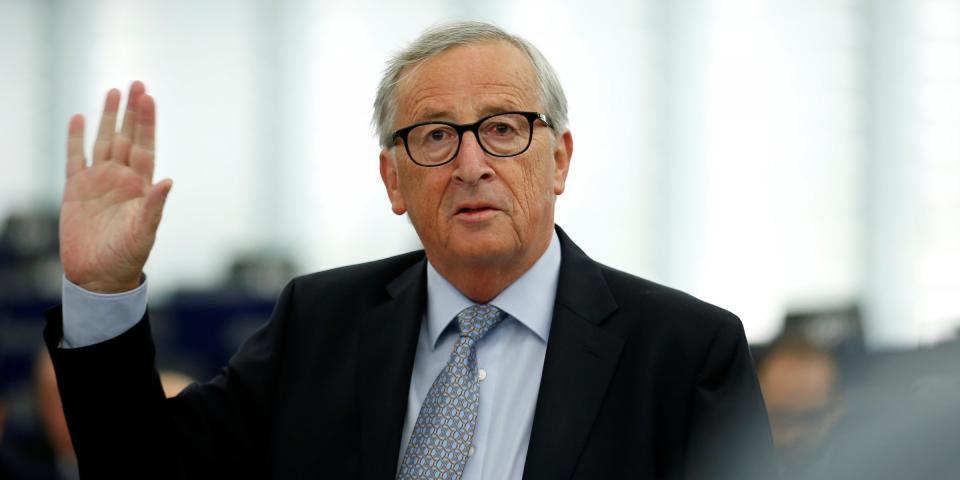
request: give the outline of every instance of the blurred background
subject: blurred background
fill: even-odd
[[[960,318],[960,0],[666,0],[524,1],[92,0],[0,0],[0,388],[0,478],[52,478],[71,472],[68,459],[42,473],[50,458],[70,458],[45,413],[44,364],[40,346],[42,310],[58,301],[61,271],[57,259],[57,210],[63,184],[66,119],[79,111],[94,125],[107,90],[141,79],[158,101],[158,177],[176,181],[148,270],[161,367],[193,378],[210,378],[249,332],[268,317],[276,293],[292,275],[373,259],[418,248],[418,239],[406,219],[392,215],[377,170],[378,149],[370,123],[375,87],[385,59],[435,22],[459,19],[488,20],[537,44],[557,70],[569,99],[575,151],[567,192],[558,200],[558,222],[595,260],[680,289],[739,314],[754,350],[787,475],[802,476],[819,467],[821,478],[864,466],[831,462],[823,452],[865,449],[862,438],[898,438],[888,434],[847,435],[871,422],[855,422],[859,399],[891,398],[927,413],[959,391],[955,338]],[[846,448],[824,448],[828,438]]]

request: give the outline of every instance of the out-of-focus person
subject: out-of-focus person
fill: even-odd
[[[196,381],[194,379],[182,373],[171,370],[161,370],[159,373],[161,385],[166,398],[172,398],[176,396],[188,386]]]
[[[808,469],[820,461],[825,454],[830,432],[842,414],[842,404],[838,387],[839,369],[837,363],[831,354],[798,335],[791,335],[780,338],[773,343],[758,366],[758,377],[770,420],[774,443],[781,464],[781,472],[785,479],[804,478]]]

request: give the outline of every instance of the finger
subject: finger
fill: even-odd
[[[125,165],[129,164],[130,151],[132,143],[132,139],[122,133],[118,133],[112,138],[111,153],[109,157],[112,161]]]
[[[117,114],[120,98],[120,92],[116,89],[111,89],[108,93],[105,103],[97,138],[94,144],[93,155],[93,164],[109,160],[111,142],[115,132],[117,119]]]
[[[83,153],[84,117],[78,114],[71,117],[68,128],[67,147],[67,157],[66,172],[68,178],[86,168],[86,160]]]
[[[131,84],[129,92],[125,111],[122,122],[122,126],[118,134],[113,138],[112,151],[110,157],[112,160],[122,164],[128,164],[130,150],[135,127],[137,107],[141,97],[145,92],[145,86],[141,81],[136,81]]]
[[[168,195],[172,187],[173,182],[169,179],[165,179],[153,186],[149,192],[145,201],[141,218],[142,220],[142,227],[151,234],[155,233],[159,225],[161,219],[164,206]]]
[[[152,182],[155,156],[155,129],[156,115],[155,102],[151,96],[144,94],[140,99],[137,109],[137,115],[129,161],[131,168],[148,181]]]
[[[132,138],[136,121],[136,112],[140,101],[140,97],[145,93],[145,85],[139,81],[134,81],[130,87],[121,130],[120,132],[130,138]]]

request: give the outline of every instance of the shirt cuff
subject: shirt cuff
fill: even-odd
[[[60,344],[60,348],[78,348],[92,345],[117,337],[137,324],[145,315],[147,303],[147,283],[145,275],[140,286],[127,292],[108,294],[95,293],[84,289],[70,281],[64,274],[62,286],[63,337]]]

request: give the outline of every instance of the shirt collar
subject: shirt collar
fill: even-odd
[[[561,251],[556,231],[554,231],[547,249],[532,267],[489,303],[503,310],[546,342],[548,337],[556,294],[561,257]],[[427,273],[428,306],[427,311],[427,331],[432,347],[435,348],[440,337],[457,314],[474,303],[460,292],[428,262]]]

